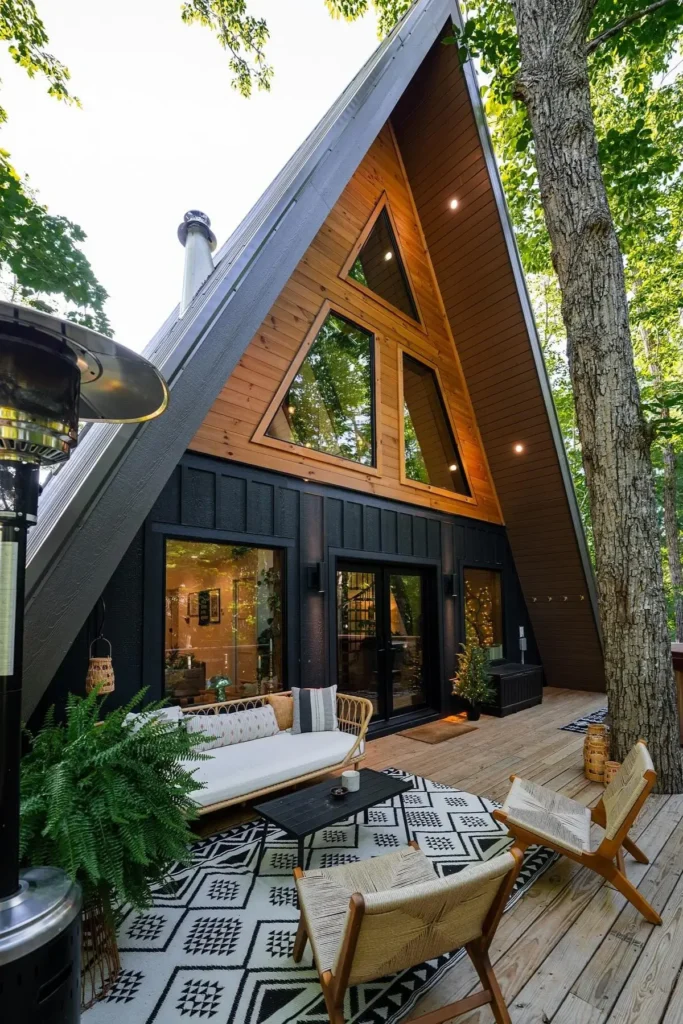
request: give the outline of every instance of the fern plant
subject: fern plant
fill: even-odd
[[[470,703],[475,709],[478,705],[488,703],[493,700],[495,692],[491,684],[488,655],[485,649],[472,642],[461,644],[462,651],[458,656],[458,668],[454,681],[453,692]]]
[[[21,765],[21,823],[20,854],[25,865],[57,865],[82,884],[86,899],[96,894],[112,907],[129,904],[138,909],[151,905],[153,885],[163,879],[174,862],[188,863],[192,835],[188,822],[196,813],[190,794],[201,787],[182,761],[206,759],[195,748],[201,736],[190,736],[179,724],[145,716],[127,723],[124,718],[142,702],[145,691],[140,691],[128,705],[108,713],[99,725],[102,699],[95,690],[85,698],[68,695],[65,724],[55,723],[53,707],[37,735],[28,734],[30,748]],[[164,702],[146,706],[144,712],[158,710]]]

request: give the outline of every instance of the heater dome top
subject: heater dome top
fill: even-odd
[[[80,391],[77,414],[81,421],[138,422],[154,418],[163,412],[168,402],[168,389],[159,371],[143,356],[86,327],[20,304],[0,301],[0,340],[23,342],[40,346],[44,350],[54,348],[55,352],[63,352],[65,344],[75,357],[80,373]]]

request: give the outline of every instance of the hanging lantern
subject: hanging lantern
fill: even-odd
[[[90,655],[85,684],[87,695],[98,686],[100,694],[109,694],[115,690],[115,677],[112,658],[112,649],[110,641],[100,635],[90,644]],[[105,657],[93,657],[92,650],[98,640],[102,640],[109,646],[109,655]]]

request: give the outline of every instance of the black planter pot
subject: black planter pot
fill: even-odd
[[[468,706],[467,711],[467,719],[470,721],[477,721],[480,719],[481,713],[479,706],[477,704]]]

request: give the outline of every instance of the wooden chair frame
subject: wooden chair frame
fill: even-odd
[[[648,865],[649,859],[628,834],[656,781],[656,772],[648,770],[643,774],[646,784],[614,838],[604,837],[596,851],[579,853],[555,844],[544,836],[538,835],[515,822],[510,822],[507,815],[501,810],[493,810],[493,817],[506,826],[516,845],[524,850],[531,845],[538,844],[552,849],[597,873],[616,889],[651,923],[657,925],[662,923],[661,917],[626,876],[624,851],[628,852],[639,863]],[[605,828],[607,823],[606,810],[601,798],[596,806],[591,809],[591,822]],[[514,782],[516,775],[511,775],[509,781]]]
[[[480,937],[466,944],[465,948],[481,982],[482,990],[439,1009],[412,1019],[421,1024],[441,1024],[481,1006],[490,1004],[496,1024],[510,1024],[511,1020],[489,958],[489,949],[509,897],[523,863],[523,850],[515,844],[510,851],[514,858],[514,864],[504,879],[487,915]],[[344,1024],[343,1005],[365,910],[365,901],[359,892],[351,896],[346,927],[342,940],[338,973],[333,975],[330,970],[318,971],[330,1024]],[[296,962],[301,962],[308,938],[304,916],[302,909],[294,945],[293,957]],[[294,871],[295,880],[303,878],[306,872],[297,867]],[[418,842],[412,841],[410,845],[419,850]]]

